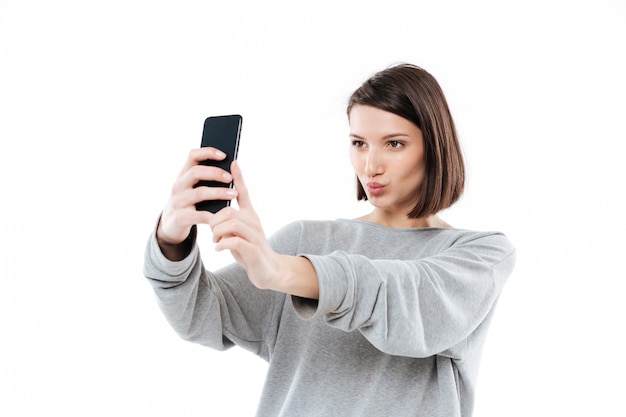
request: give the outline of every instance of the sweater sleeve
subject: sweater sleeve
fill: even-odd
[[[318,275],[320,290],[320,299],[316,304],[302,299],[294,299],[293,304],[298,314],[305,319],[322,316],[329,325],[347,332],[358,330],[378,349],[389,354],[414,357],[426,357],[443,353],[463,342],[483,321],[495,304],[504,283],[511,273],[515,262],[515,250],[503,234],[493,233],[459,242],[436,255],[417,260],[397,260],[371,259],[337,250],[327,255],[305,255],[313,264]]]
[[[183,339],[201,344],[219,350],[225,350],[236,344],[265,358],[269,357],[268,340],[271,340],[275,331],[272,326],[274,316],[280,313],[284,298],[282,294],[258,289],[248,280],[244,269],[235,263],[215,272],[210,272],[205,269],[201,260],[199,248],[194,240],[191,252],[186,258],[178,262],[173,262],[164,257],[158,245],[154,231],[148,242],[145,254],[144,273],[153,288],[159,305],[165,317],[173,328]]]

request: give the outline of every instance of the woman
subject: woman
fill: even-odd
[[[377,73],[353,93],[348,106],[352,165],[357,176],[357,198],[369,200],[374,210],[357,220],[301,221],[288,225],[268,240],[254,211],[239,167],[233,162],[231,174],[198,164],[203,160],[224,158],[222,153],[210,148],[193,150],[175,183],[173,191],[147,247],[145,273],[155,289],[162,310],[175,330],[184,338],[219,350],[238,345],[255,353],[270,363],[257,416],[469,416],[472,412],[478,364],[486,332],[503,285],[514,267],[515,250],[503,234],[454,229],[436,214],[456,202],[464,187],[464,165],[454,126],[444,95],[434,77],[414,65],[397,65]],[[210,224],[218,250],[230,250],[237,262],[214,273],[204,269],[196,242],[196,223]],[[237,198],[239,209],[228,207],[214,214],[195,210],[196,201]],[[192,187],[200,180],[234,181],[235,189]]]

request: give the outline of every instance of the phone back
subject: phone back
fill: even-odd
[[[202,147],[214,147],[226,153],[227,157],[220,161],[208,160],[200,162],[203,165],[212,166],[216,166],[230,172],[231,163],[237,158],[242,121],[241,115],[229,115],[227,116],[215,116],[209,117],[205,120],[204,125],[201,144]],[[230,204],[230,200],[213,200],[209,201],[204,201],[196,204],[196,209],[210,211],[214,213]],[[232,183],[229,184],[215,181],[201,181],[195,186],[224,187],[232,187]]]

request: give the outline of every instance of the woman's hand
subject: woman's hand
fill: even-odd
[[[228,207],[221,210],[208,220],[213,233],[213,239],[216,244],[216,250],[230,250],[235,260],[245,268],[252,283],[259,288],[269,288],[273,277],[277,277],[279,266],[279,256],[270,246],[265,235],[259,218],[254,209],[238,163],[234,161],[231,167],[234,185],[238,194],[237,198],[238,208]]]
[[[237,194],[236,190],[225,187],[193,187],[201,180],[209,180],[227,183],[232,181],[232,175],[217,167],[201,165],[200,162],[206,160],[221,160],[227,157],[224,153],[212,147],[193,149],[189,155],[172,188],[171,194],[163,212],[157,231],[157,237],[160,247],[180,245],[189,236],[192,225],[209,223],[212,213],[205,211],[196,210],[195,204],[205,200],[233,200]]]
[[[314,268],[306,258],[278,254],[271,247],[265,236],[260,220],[254,209],[238,163],[234,161],[231,167],[232,176],[237,194],[238,209],[231,207],[226,207],[210,217],[209,221],[216,244],[216,250],[230,250],[234,258],[247,271],[248,277],[255,286],[262,289],[268,289],[309,298],[317,298],[319,293],[317,278]]]

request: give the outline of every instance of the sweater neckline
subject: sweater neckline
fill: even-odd
[[[411,232],[420,231],[443,230],[459,230],[453,227],[449,228],[443,227],[401,227],[399,228],[387,226],[377,223],[365,220],[357,219],[339,218],[336,220],[342,222],[351,223],[364,224],[372,227],[379,228],[389,231],[407,231]]]

